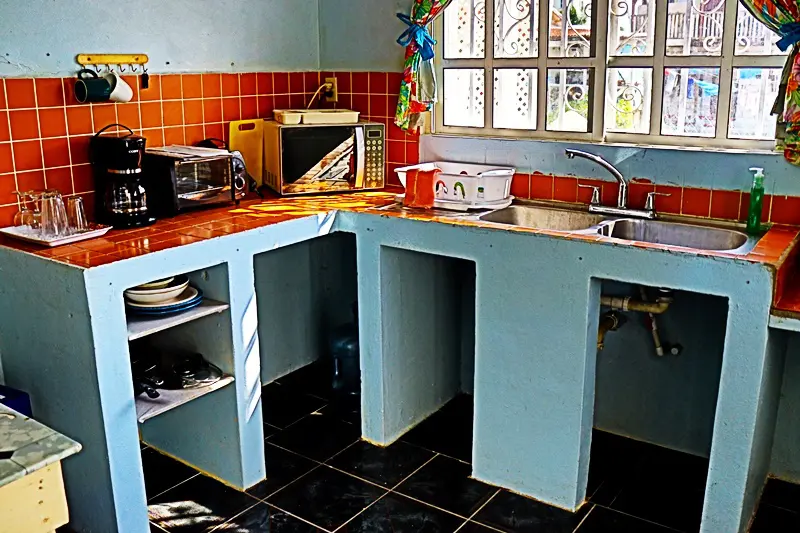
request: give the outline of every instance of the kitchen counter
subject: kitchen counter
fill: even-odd
[[[76,524],[99,531],[139,533],[147,528],[146,503],[141,475],[139,434],[132,390],[123,290],[147,281],[191,272],[208,297],[231,305],[219,318],[193,329],[189,338],[213,344],[229,357],[233,384],[184,407],[148,421],[141,432],[164,435],[161,449],[239,488],[249,487],[265,478],[264,445],[259,390],[260,365],[275,354],[259,346],[258,324],[283,311],[290,316],[303,282],[295,245],[340,232],[354,234],[357,285],[362,376],[362,435],[372,442],[387,446],[454,395],[450,356],[455,349],[446,324],[431,325],[438,300],[456,283],[444,275],[449,260],[473,264],[474,324],[464,326],[474,332],[474,422],[473,477],[565,508],[577,509],[585,497],[593,414],[597,332],[602,279],[724,297],[728,308],[702,532],[744,531],[766,478],[783,368],[782,332],[769,327],[771,310],[792,287],[798,228],[773,226],[747,254],[702,251],[575,233],[527,229],[478,220],[474,217],[396,209],[391,192],[373,192],[334,196],[243,201],[240,206],[184,214],[147,228],[109,232],[105,237],[48,250],[6,240],[0,242],[0,296],[15,309],[0,334],[4,371],[10,384],[69,406],[83,423],[76,434],[87,448],[71,467],[92,477],[92,488],[76,486]],[[270,312],[256,293],[256,269],[269,286]],[[433,341],[446,343],[444,357],[430,349]],[[45,420],[60,420],[61,413],[54,409]],[[24,357],[33,344],[37,358]]]
[[[774,272],[776,281],[774,304],[781,314],[800,318],[800,297],[784,296],[784,292],[800,292],[800,276],[793,278],[795,246],[800,235],[800,227],[773,225],[747,254],[690,249],[646,242],[629,241],[578,232],[568,232],[527,228],[484,221],[460,213],[444,214],[438,210],[435,215],[421,210],[385,209],[395,203],[395,192],[366,192],[346,195],[257,199],[245,200],[235,207],[229,206],[182,214],[173,218],[160,220],[150,227],[122,230],[113,230],[103,237],[54,248],[45,248],[0,236],[0,246],[6,247],[82,268],[94,268],[152,253],[311,216],[319,216],[335,211],[370,213],[388,217],[515,232],[544,235],[556,238],[590,241],[605,245],[624,246],[669,252],[735,260],[761,264]],[[583,206],[562,203],[562,207],[579,209]]]
[[[49,428],[38,422],[0,404],[0,488],[49,465],[81,451],[81,445],[73,440]],[[6,457],[10,451],[10,457]]]

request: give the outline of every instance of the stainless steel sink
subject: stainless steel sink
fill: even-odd
[[[627,240],[685,247],[702,250],[727,251],[732,251],[742,247],[748,242],[748,236],[741,232],[733,230],[662,221],[623,219],[609,221],[597,230],[602,235]]]
[[[485,221],[537,229],[542,229],[558,231],[578,231],[588,229],[607,219],[603,216],[579,211],[553,209],[535,206],[524,206],[514,205],[507,208],[488,213],[479,218]]]

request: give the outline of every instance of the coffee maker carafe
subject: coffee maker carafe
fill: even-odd
[[[96,189],[96,217],[98,222],[111,225],[117,228],[128,228],[149,225],[156,221],[148,207],[146,189],[142,179],[142,160],[145,152],[146,138],[134,135],[132,129],[120,124],[111,124],[98,131],[90,140],[90,158],[92,162]],[[105,131],[115,126],[128,130],[125,135],[102,135]]]

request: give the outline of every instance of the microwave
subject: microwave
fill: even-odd
[[[353,124],[282,124],[275,121],[264,121],[264,148],[265,164],[263,176],[264,184],[281,195],[296,195],[377,189],[383,188],[385,180],[385,124],[370,122],[361,122]]]
[[[182,212],[197,208],[225,204],[236,203],[246,195],[246,171],[242,157],[238,153],[225,150],[175,145],[158,148],[151,148],[146,150],[142,165],[145,189],[148,196],[148,204],[153,205],[153,214],[159,218],[174,216]]]

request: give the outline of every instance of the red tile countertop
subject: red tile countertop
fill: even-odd
[[[395,203],[395,192],[366,192],[346,195],[288,198],[247,199],[237,207],[229,206],[184,214],[168,219],[160,220],[151,227],[125,230],[112,230],[103,237],[54,248],[45,248],[0,236],[0,245],[83,268],[91,268],[147,254],[335,210],[376,213],[383,216],[526,233],[545,234],[553,237],[584,240],[697,255],[734,259],[763,264],[775,272],[775,311],[783,315],[800,317],[800,276],[796,275],[796,260],[800,247],[795,246],[800,235],[800,228],[775,225],[762,237],[752,251],[745,255],[724,252],[687,250],[683,248],[651,243],[622,241],[602,236],[509,226],[490,222],[445,216],[421,211],[399,210],[375,210]]]

